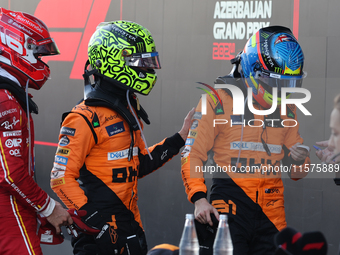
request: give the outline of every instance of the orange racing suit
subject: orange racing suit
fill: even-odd
[[[72,109],[63,122],[59,137],[59,145],[56,152],[54,165],[51,175],[51,187],[68,208],[85,209],[88,213],[84,219],[86,223],[103,230],[97,237],[83,235],[72,243],[76,248],[82,245],[84,250],[86,245],[93,242],[93,252],[85,254],[95,254],[99,249],[104,254],[120,254],[127,249],[133,254],[146,254],[147,250],[145,238],[137,202],[137,189],[138,179],[143,177],[160,167],[178,153],[184,142],[178,133],[149,148],[153,160],[150,159],[141,136],[141,130],[130,132],[130,128],[126,120],[114,110],[106,107],[85,105],[84,101]],[[134,142],[130,161],[129,158],[129,149],[132,140],[131,135],[132,133]],[[137,250],[140,245],[142,251]]]
[[[295,105],[287,105],[287,116],[282,116],[279,108],[270,116],[253,115],[247,107],[243,120],[241,115],[233,115],[233,97],[224,90],[217,90],[222,102],[222,106],[216,98],[217,104],[207,95],[207,112],[205,116],[201,112],[201,100],[197,107],[181,158],[182,170],[182,178],[189,201],[193,203],[199,199],[206,197],[207,190],[204,178],[213,178],[210,197],[210,201],[219,213],[227,213],[231,221],[230,225],[234,246],[234,254],[267,254],[266,249],[271,250],[275,248],[271,239],[275,233],[286,227],[284,204],[284,188],[281,177],[281,172],[288,172],[291,178],[298,179],[306,175],[304,163],[310,163],[308,156],[303,162],[296,162],[290,157],[289,148],[298,142],[302,144],[303,140],[300,136],[298,130],[299,126],[296,120],[296,112]],[[253,243],[262,244],[260,251],[250,248]],[[209,157],[213,153],[213,164],[209,166]],[[262,110],[260,106],[255,104],[254,108]]]

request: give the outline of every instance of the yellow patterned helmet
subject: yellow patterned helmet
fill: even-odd
[[[152,89],[157,79],[156,73],[154,69],[161,69],[158,53],[156,50],[155,44],[151,34],[146,28],[134,22],[119,20],[120,21],[104,22],[98,25],[96,30],[89,41],[88,50],[89,61],[93,69],[97,69],[97,75],[117,86],[126,90],[130,90],[144,95],[148,95]]]

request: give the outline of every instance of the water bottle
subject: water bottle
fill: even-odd
[[[228,222],[228,216],[224,214],[223,214],[219,216],[219,223],[213,247],[213,255],[233,255],[233,246],[230,233]]]
[[[179,246],[179,255],[199,255],[199,245],[196,232],[194,220],[194,215],[192,214],[186,214],[186,218],[184,227],[182,235]]]

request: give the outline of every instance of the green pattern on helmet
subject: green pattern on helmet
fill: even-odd
[[[157,80],[157,74],[153,71],[146,71],[126,65],[123,54],[143,53],[156,52],[155,43],[149,31],[142,26],[136,23],[128,21],[113,21],[111,22],[104,22],[99,25],[90,40],[88,47],[88,56],[92,68],[97,69],[101,75],[114,80],[120,82],[123,87],[145,95],[148,95]]]

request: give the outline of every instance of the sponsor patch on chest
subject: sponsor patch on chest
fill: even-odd
[[[105,127],[107,132],[110,137],[117,134],[124,132],[125,130],[123,122],[120,122],[113,124],[109,126]]]
[[[124,150],[112,152],[109,152],[108,155],[108,159],[109,161],[113,160],[117,160],[121,159],[126,158],[128,157],[129,149],[126,149]],[[132,152],[132,156],[137,156],[138,154],[138,148],[136,147],[134,147]]]

